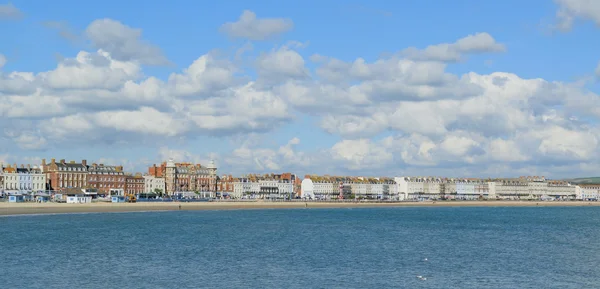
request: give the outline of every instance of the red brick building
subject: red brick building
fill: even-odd
[[[82,160],[81,164],[74,161],[66,162],[63,158],[58,162],[53,158],[49,164],[47,164],[45,159],[42,160],[42,172],[46,174],[46,178],[49,190],[63,191],[68,188],[83,188],[87,187],[87,179],[88,173],[86,160]]]
[[[135,175],[126,175],[125,178],[125,187],[124,192],[127,194],[139,194],[144,192],[145,184],[145,180],[141,174],[137,174]]]
[[[231,175],[225,175],[220,177],[219,176],[217,183],[217,191],[220,192],[224,193],[229,192],[233,192],[234,190],[234,183],[237,179],[235,178]]]
[[[122,166],[114,166],[110,165],[98,164],[95,163],[88,167],[88,182],[86,188],[96,189],[100,193],[108,193],[111,189],[122,190],[125,188],[125,174]]]
[[[148,175],[165,179],[165,183],[166,193],[170,195],[177,192],[194,191],[208,191],[213,192],[217,191],[217,179],[216,172],[217,168],[212,161],[208,166],[203,166],[199,164],[185,163],[175,163],[172,159],[167,162],[164,162],[158,166],[155,164],[148,169]]]

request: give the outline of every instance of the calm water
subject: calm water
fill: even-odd
[[[589,208],[406,208],[263,210],[88,214],[0,217],[0,287],[5,288],[600,288],[600,208]],[[416,275],[426,276],[426,281],[417,280]]]

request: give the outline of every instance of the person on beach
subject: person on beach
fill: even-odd
[[[179,210],[181,210],[181,204],[178,205]]]

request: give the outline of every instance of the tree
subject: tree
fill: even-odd
[[[154,190],[154,194],[155,192],[158,196],[162,197],[163,195],[163,193],[162,189],[156,188]]]

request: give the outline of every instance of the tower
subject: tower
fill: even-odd
[[[171,157],[167,162],[166,165],[165,176],[166,194],[171,195],[175,192],[176,188],[176,166],[174,161]]]
[[[217,189],[217,168],[214,162],[214,160],[211,160],[211,161],[207,167],[209,173],[210,181],[210,186],[209,191],[210,191],[214,190],[216,195]]]

